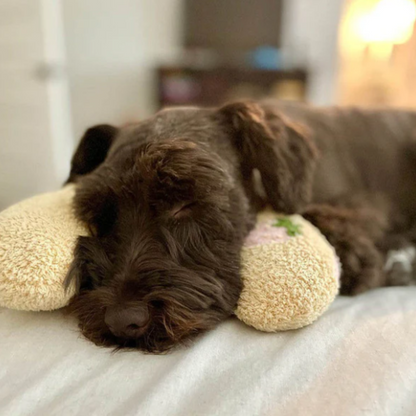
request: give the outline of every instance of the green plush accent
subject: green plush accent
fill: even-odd
[[[286,228],[287,234],[292,237],[299,235],[301,235],[301,229],[300,225],[295,224],[293,221],[288,218],[282,217],[278,218],[277,218],[276,222],[272,226],[278,227],[282,227]]]

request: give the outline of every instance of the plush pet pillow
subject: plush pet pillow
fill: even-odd
[[[242,253],[242,275],[244,286],[236,312],[238,318],[257,329],[269,332],[301,328],[315,321],[328,307],[338,294],[340,277],[340,264],[334,250],[320,232],[311,224],[300,216],[283,217],[271,212],[259,214],[257,225],[247,238]]]
[[[242,253],[242,274],[244,281],[244,288],[235,314],[247,324],[264,331],[272,331],[298,328],[311,323],[324,312],[337,294],[339,278],[339,267],[335,252],[316,228],[299,216],[281,217],[274,213],[262,213],[257,226],[249,235]],[[71,185],[57,192],[37,196],[17,204],[0,213],[0,306],[16,309],[36,311],[57,309],[66,305],[74,293],[74,286],[64,291],[63,282],[70,266],[77,237],[88,234],[86,227],[74,218],[71,204],[75,188]]]
[[[65,292],[63,282],[72,261],[77,235],[88,235],[85,226],[77,221],[72,212],[72,201],[75,191],[74,186],[70,185],[56,192],[39,195],[12,206],[0,213],[0,306],[21,310],[37,311],[58,309],[66,305],[74,293],[74,286]]]

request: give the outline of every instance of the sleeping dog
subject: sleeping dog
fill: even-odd
[[[91,236],[79,238],[67,283],[76,280],[78,291],[69,308],[77,317],[83,334],[98,345],[135,348],[150,352],[164,352],[215,326],[233,313],[241,290],[240,267],[240,251],[245,237],[254,225],[257,212],[267,204],[277,211],[288,214],[301,213],[321,230],[335,248],[343,265],[342,294],[356,294],[371,288],[392,284],[385,262],[388,251],[411,247],[416,240],[416,142],[413,137],[416,113],[390,110],[321,109],[271,102],[236,102],[214,109],[182,108],[162,110],[147,120],[121,128],[105,125],[96,126],[86,131],[72,160],[69,181],[78,183],[74,206],[77,217],[90,226]]]

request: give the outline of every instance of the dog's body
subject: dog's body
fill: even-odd
[[[291,119],[304,125],[309,129],[312,139],[319,149],[320,157],[314,174],[312,205],[306,211],[304,216],[318,226],[336,248],[344,266],[342,293],[353,294],[375,287],[414,281],[415,271],[406,266],[400,277],[385,268],[385,260],[389,251],[404,250],[414,250],[413,246],[416,242],[416,112],[399,110],[369,110],[350,108],[315,108],[299,105],[271,104]]]
[[[133,347],[154,352],[163,351],[213,326],[232,314],[240,293],[239,254],[244,238],[254,224],[256,212],[267,202],[277,211],[288,213],[301,212],[321,229],[335,247],[343,264],[343,292],[352,294],[389,283],[382,267],[388,250],[413,241],[411,234],[403,236],[416,222],[416,152],[412,134],[416,121],[416,114],[403,112],[368,112],[352,110],[317,110],[306,107],[269,103],[258,104],[241,102],[214,109],[183,108],[161,111],[147,121],[120,129],[101,125],[87,131],[73,159],[70,180],[79,182],[75,205],[77,216],[91,226],[92,236],[80,238],[69,278],[77,278],[80,289],[71,306],[85,335],[98,344]],[[256,173],[260,175],[263,192],[255,181]]]
[[[406,216],[414,220],[416,216],[416,112],[397,110],[370,110],[338,107],[328,108],[315,108],[304,105],[290,105],[278,104],[273,106],[294,121],[306,125],[319,150],[320,156],[314,177],[313,192],[313,202],[326,203],[353,196],[377,194],[394,207],[394,217]]]

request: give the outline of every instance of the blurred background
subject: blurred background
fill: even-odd
[[[285,100],[304,101],[319,105],[343,105],[416,107],[416,36],[414,30],[416,15],[416,0],[0,0],[0,209],[31,195],[58,188],[66,178],[73,149],[86,128],[99,123],[123,124],[147,117],[162,106],[197,104],[210,106],[234,99],[272,97]]]

